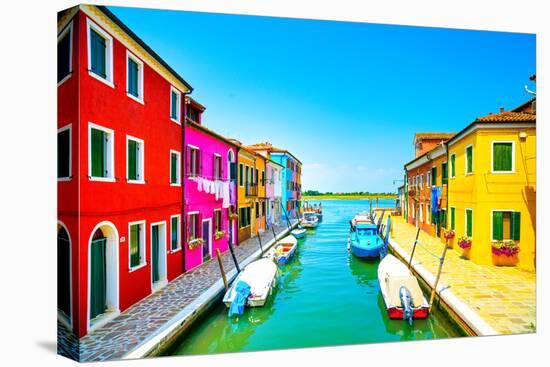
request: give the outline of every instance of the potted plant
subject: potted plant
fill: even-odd
[[[188,242],[188,249],[191,250],[196,249],[194,248],[200,247],[203,243],[203,239],[201,238],[191,238]]]
[[[463,250],[463,257],[468,258],[469,258],[469,254],[471,246],[472,245],[471,238],[467,236],[463,236],[458,239],[458,243],[459,247]]]
[[[492,243],[493,263],[498,266],[512,266],[517,264],[518,260],[517,254],[519,253],[519,247],[516,241],[512,240],[501,240]]]
[[[449,230],[443,229],[443,237],[446,241],[446,242],[450,249],[451,248],[453,247],[453,239],[455,238],[455,234],[454,230]]]
[[[225,233],[225,231],[221,230],[217,231],[216,231],[214,236],[215,238],[215,240],[217,240],[223,237],[224,237]]]

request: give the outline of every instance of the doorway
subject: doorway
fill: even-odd
[[[151,223],[151,278],[152,290],[157,290],[167,283],[167,270],[166,232],[166,222]]]
[[[212,239],[212,230],[211,219],[207,219],[202,221],[202,237],[203,241],[202,248],[202,256],[203,262],[207,261],[207,260],[211,259],[212,255],[211,245]]]

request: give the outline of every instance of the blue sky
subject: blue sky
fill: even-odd
[[[291,152],[303,162],[303,190],[385,192],[397,189],[392,180],[403,178],[403,164],[413,158],[412,136],[418,131],[458,131],[478,116],[498,111],[499,107],[512,108],[529,99],[523,88],[527,83],[532,90],[536,87],[527,79],[536,71],[536,35],[355,23],[110,7],[112,11],[195,88],[192,96],[207,107],[204,117],[205,125],[228,137],[234,137],[246,144],[268,141]]]

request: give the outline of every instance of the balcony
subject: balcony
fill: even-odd
[[[248,196],[257,196],[258,194],[258,186],[254,184],[247,184],[245,187],[245,195]]]

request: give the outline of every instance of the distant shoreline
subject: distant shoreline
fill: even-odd
[[[351,200],[372,199],[374,200],[379,199],[389,199],[394,200],[397,198],[396,195],[381,195],[383,196],[378,195],[374,196],[375,195],[324,195],[306,196],[302,196],[302,200],[310,201],[323,200],[328,200],[332,199],[337,200]]]

